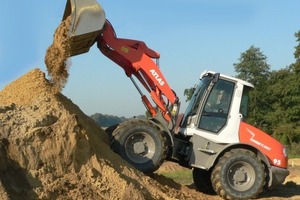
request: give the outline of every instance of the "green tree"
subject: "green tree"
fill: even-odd
[[[293,65],[292,67],[294,72],[298,75],[300,74],[300,31],[299,31],[295,33],[296,40],[298,43],[299,44],[295,47],[295,51],[294,56],[296,60],[296,61]]]
[[[184,90],[184,96],[186,96],[186,102],[190,101],[194,92],[195,88],[194,90],[194,87],[190,87],[192,88],[188,88]]]
[[[238,73],[237,77],[241,79],[245,80],[251,83],[255,86],[257,87],[261,87],[266,83],[268,79],[270,74],[269,69],[270,71],[270,67],[268,63],[267,65],[267,58],[260,50],[260,48],[257,48],[252,45],[249,49],[242,53],[239,59],[240,62],[234,64],[235,71]]]
[[[291,147],[295,147],[300,141],[300,81],[299,77],[300,69],[300,30],[295,35],[298,44],[295,48],[294,56],[296,61],[288,67],[284,69],[272,73],[269,88],[272,104],[272,111],[270,115],[268,121],[272,124],[273,132],[276,138],[280,139],[283,143],[288,145]],[[300,152],[296,152],[298,148],[291,148],[294,153],[291,154],[296,155],[300,155]]]
[[[266,119],[270,125],[271,131],[275,136],[275,137],[281,141],[285,144],[291,144],[294,142],[298,142],[300,139],[299,135],[300,129],[299,123],[300,119],[300,84],[297,77],[290,66],[284,69],[272,72],[272,74],[269,82],[269,86],[267,92],[269,96],[269,102],[271,109],[267,115],[266,114]]]
[[[266,114],[270,109],[268,100],[269,100],[266,90],[268,85],[268,81],[270,77],[270,67],[267,62],[267,58],[260,50],[260,48],[255,47],[252,45],[249,49],[242,53],[239,59],[239,63],[234,64],[235,71],[238,73],[236,77],[247,81],[253,84],[255,88],[250,94],[251,100],[249,108],[249,115],[250,113],[249,123],[253,124],[259,128],[268,131],[268,126],[267,122],[265,118]]]

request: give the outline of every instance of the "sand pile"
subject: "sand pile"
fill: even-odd
[[[91,119],[84,114],[73,102],[60,93],[54,94],[49,81],[45,78],[45,74],[36,68],[5,87],[0,93],[0,163],[0,199],[7,199],[133,199],[195,199],[190,195],[161,185],[154,180],[131,167],[116,154],[112,152],[107,144],[107,137],[103,130]]]

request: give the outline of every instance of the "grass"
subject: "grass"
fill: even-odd
[[[163,172],[159,174],[165,176],[167,178],[171,179],[177,183],[178,183],[182,185],[189,185],[193,183],[192,172],[192,170],[179,170],[177,171]]]

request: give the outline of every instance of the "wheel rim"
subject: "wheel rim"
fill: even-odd
[[[227,179],[230,186],[235,190],[242,192],[250,189],[253,185],[255,181],[256,177],[254,168],[248,163],[243,161],[242,161],[234,163],[230,166],[227,175]]]
[[[155,143],[152,137],[148,135],[149,134],[142,132],[138,132],[140,133],[135,133],[131,135],[127,139],[125,142],[125,152],[128,158],[135,163],[145,163],[152,159],[154,155],[155,151]]]

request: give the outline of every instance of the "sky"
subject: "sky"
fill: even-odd
[[[128,1],[106,0],[98,0],[105,11],[106,17],[112,24],[118,37],[144,41],[151,48],[160,53],[160,68],[172,89],[176,92],[182,102],[181,113],[187,107],[183,93],[184,89],[189,88],[198,83],[201,72],[207,69],[230,75],[236,75],[233,64],[239,62],[240,55],[252,46],[258,47],[267,58],[267,62],[273,70],[281,69],[295,62],[294,54],[297,43],[294,34],[300,30],[300,0],[294,0],[285,1],[279,0],[265,0],[261,1],[245,0],[156,0],[149,1],[133,0]],[[35,68],[40,68],[48,76],[44,60],[46,50],[52,43],[54,31],[61,21],[64,12],[66,1],[58,0],[27,0],[25,1],[3,1],[0,8],[0,23],[2,27],[0,31],[0,91],[9,83]],[[94,45],[88,53],[72,57],[70,60],[69,79],[62,93],[74,102],[88,115],[99,113],[129,117],[146,113],[139,94],[122,69],[107,58]]]

